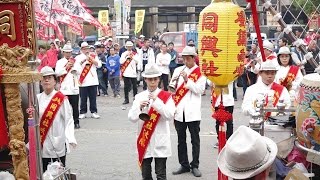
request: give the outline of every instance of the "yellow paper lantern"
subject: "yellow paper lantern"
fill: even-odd
[[[228,86],[228,84],[240,76],[243,71],[244,65],[246,42],[247,44],[246,23],[245,11],[240,7],[229,1],[212,1],[212,3],[202,10],[199,17],[198,38],[200,65],[203,74],[219,88],[219,87],[223,88]]]

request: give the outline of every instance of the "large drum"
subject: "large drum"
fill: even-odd
[[[301,144],[308,148],[313,149],[320,152],[320,75],[315,73],[313,74],[309,74],[304,77],[300,85],[300,88],[297,100],[298,104],[296,117],[297,133],[298,138]]]

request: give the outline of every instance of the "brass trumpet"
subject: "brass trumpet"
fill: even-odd
[[[148,113],[149,113],[149,105],[150,105],[152,100],[151,99],[147,100],[150,102],[144,107],[143,108],[140,114],[139,115],[139,119],[144,120],[142,121],[146,121],[150,120],[150,117]],[[151,91],[150,94],[152,93]]]
[[[181,71],[177,77],[173,77],[170,84],[168,86],[168,90],[174,94],[176,93],[176,89],[178,88],[178,83],[182,72],[185,70],[186,66],[181,70]],[[172,83],[176,82],[175,83],[175,84]]]

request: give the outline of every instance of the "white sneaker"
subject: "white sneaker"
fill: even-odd
[[[97,119],[101,118],[100,117],[97,113],[92,113],[91,117]]]
[[[80,114],[79,117],[79,119],[83,119],[86,118],[86,114]]]

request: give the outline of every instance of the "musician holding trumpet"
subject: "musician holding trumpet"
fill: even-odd
[[[201,112],[201,95],[205,89],[206,79],[201,73],[200,68],[196,65],[195,61],[196,53],[195,47],[187,46],[182,50],[182,55],[185,65],[180,67],[176,68],[174,72],[169,86],[172,87],[169,89],[174,89],[175,94],[173,96],[174,101],[177,109],[175,115],[174,122],[178,137],[178,156],[180,165],[179,169],[173,172],[174,175],[176,175],[192,171],[193,175],[196,177],[201,177],[201,173],[198,168],[199,168],[200,139],[199,134],[200,130]],[[191,135],[192,152],[193,161],[189,164],[188,156],[187,152],[186,135],[186,129],[188,128]]]
[[[81,73],[79,77],[80,97],[80,112],[79,119],[82,119],[86,117],[87,109],[87,100],[89,97],[90,107],[91,117],[96,118],[96,119],[101,117],[97,114],[97,105],[96,101],[97,91],[97,87],[99,84],[97,73],[97,68],[100,68],[102,65],[101,61],[98,58],[97,54],[94,53],[90,53],[90,48],[87,42],[83,42],[81,45],[81,54],[77,56],[76,57],[76,63],[81,66]]]
[[[166,180],[166,165],[167,157],[171,156],[171,149],[170,132],[169,121],[173,119],[175,110],[175,105],[170,93],[166,91],[159,89],[158,86],[162,73],[157,65],[153,63],[150,63],[145,65],[145,70],[142,74],[147,85],[147,90],[144,91],[136,95],[132,106],[128,114],[129,120],[135,123],[138,122],[138,134],[137,145],[139,164],[141,168],[143,180],[148,180],[152,179],[151,163],[154,158],[155,161],[155,172],[158,180]],[[148,114],[146,119],[140,116],[145,113]]]
[[[76,64],[75,60],[72,56],[71,51],[72,53],[72,49],[71,45],[65,44],[62,50],[64,57],[58,61],[57,62],[55,72],[59,78],[60,88],[60,92],[67,96],[71,106],[72,106],[74,123],[75,128],[78,129],[80,128],[79,121],[79,88],[78,77],[81,73],[81,69],[80,65]]]

